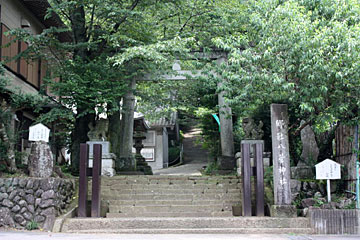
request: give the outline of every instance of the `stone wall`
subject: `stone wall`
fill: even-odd
[[[0,178],[0,227],[24,228],[29,222],[34,221],[38,223],[40,227],[49,230],[51,229],[56,217],[64,211],[67,206],[72,200],[74,193],[75,185],[73,181],[68,179],[54,178]]]

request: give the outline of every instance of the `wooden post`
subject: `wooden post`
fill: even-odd
[[[242,154],[242,183],[243,187],[242,200],[242,216],[250,216],[252,215],[251,206],[251,176],[250,155],[250,144],[241,144]]]
[[[100,206],[101,198],[100,200],[101,182],[101,173],[102,163],[101,165],[102,159],[101,160],[102,152],[102,145],[100,144],[94,144],[93,148],[93,159],[92,180],[92,194],[91,213],[91,217],[100,217]]]
[[[256,144],[252,146],[254,146],[254,160],[256,168],[256,216],[264,216],[264,178],[263,157],[263,145],[259,143]]]
[[[78,217],[86,217],[87,194],[88,187],[87,174],[88,161],[89,151],[89,147],[87,144],[83,143],[84,144],[80,144],[80,154],[79,171],[80,169],[79,176],[79,189],[78,210]]]

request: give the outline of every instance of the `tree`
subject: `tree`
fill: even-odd
[[[277,1],[247,1],[243,3],[247,10],[240,23],[244,26],[246,32],[228,35],[214,39],[217,46],[229,50],[229,60],[230,70],[228,74],[229,83],[225,88],[228,93],[228,100],[233,106],[237,106],[239,112],[245,115],[250,113],[263,103],[281,102],[288,103],[294,111],[295,121],[291,127],[293,135],[297,135],[303,127],[309,124],[319,133],[331,130],[336,122],[354,121],[358,120],[359,86],[360,86],[358,65],[360,60],[358,54],[360,44],[359,37],[359,4],[355,1]],[[306,124],[299,126],[301,120],[305,120]]]
[[[17,57],[34,57],[34,53],[39,57],[46,58],[52,65],[53,72],[49,76],[48,84],[51,88],[52,93],[60,97],[60,103],[68,107],[67,114],[74,115],[74,123],[71,138],[72,166],[74,174],[78,172],[79,144],[88,141],[87,134],[89,130],[88,125],[95,122],[101,112],[108,114],[113,130],[119,121],[120,99],[127,90],[128,82],[134,79],[140,78],[149,71],[159,71],[170,68],[174,53],[182,52],[189,41],[175,36],[171,38],[161,39],[158,34],[158,27],[152,23],[161,20],[156,8],[165,5],[176,5],[176,1],[145,1],[137,0],[119,1],[81,0],[71,1],[51,0],[52,7],[48,9],[48,15],[58,14],[65,24],[64,29],[57,29],[53,28],[45,30],[41,35],[33,36],[24,30],[13,30],[19,39],[31,42],[31,47]],[[71,37],[71,42],[59,42],[56,37],[60,33],[69,33]],[[122,133],[115,130],[110,137],[115,147],[119,148],[116,143]],[[56,76],[62,77],[60,82],[54,82],[50,80]]]

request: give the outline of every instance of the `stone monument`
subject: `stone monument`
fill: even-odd
[[[110,152],[110,142],[105,140],[107,140],[107,136],[108,120],[106,119],[101,119],[96,121],[96,125],[95,126],[91,123],[89,123],[90,132],[89,130],[88,135],[90,141],[86,142],[89,146],[89,167],[91,168],[93,165],[93,150],[94,144],[101,144],[102,146],[102,167],[101,174],[107,176],[114,176],[115,174],[115,162],[116,156],[115,154]]]
[[[319,154],[319,149],[316,140],[315,135],[310,125],[306,125],[301,131],[302,152],[301,157],[296,167],[292,167],[291,170],[292,178],[297,179],[310,179],[314,178],[313,166],[317,161]],[[302,120],[300,124],[301,127],[306,122]]]
[[[274,196],[274,204],[275,205],[271,206],[270,213],[272,217],[296,217],[297,214],[295,206],[291,205],[292,200],[291,196],[290,179],[290,158],[289,151],[288,128],[288,119],[287,104],[271,104],[271,124],[272,140],[273,162]]]
[[[53,155],[50,148],[48,144],[49,140],[50,129],[45,126],[46,125],[41,124],[37,124],[30,127],[29,130],[29,141],[34,141],[31,146],[31,150],[30,155],[28,161],[28,165],[29,173],[30,177],[39,177],[44,178],[51,177],[53,173],[54,164]]]

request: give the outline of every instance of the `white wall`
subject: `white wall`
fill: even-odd
[[[168,148],[169,148],[168,145],[168,133],[166,128],[163,128],[163,168],[167,168],[168,166],[169,159]]]
[[[147,162],[149,166],[151,166],[153,170],[161,169],[163,168],[164,154],[164,129],[162,129],[156,131],[156,138],[155,157],[155,161],[153,162]]]

